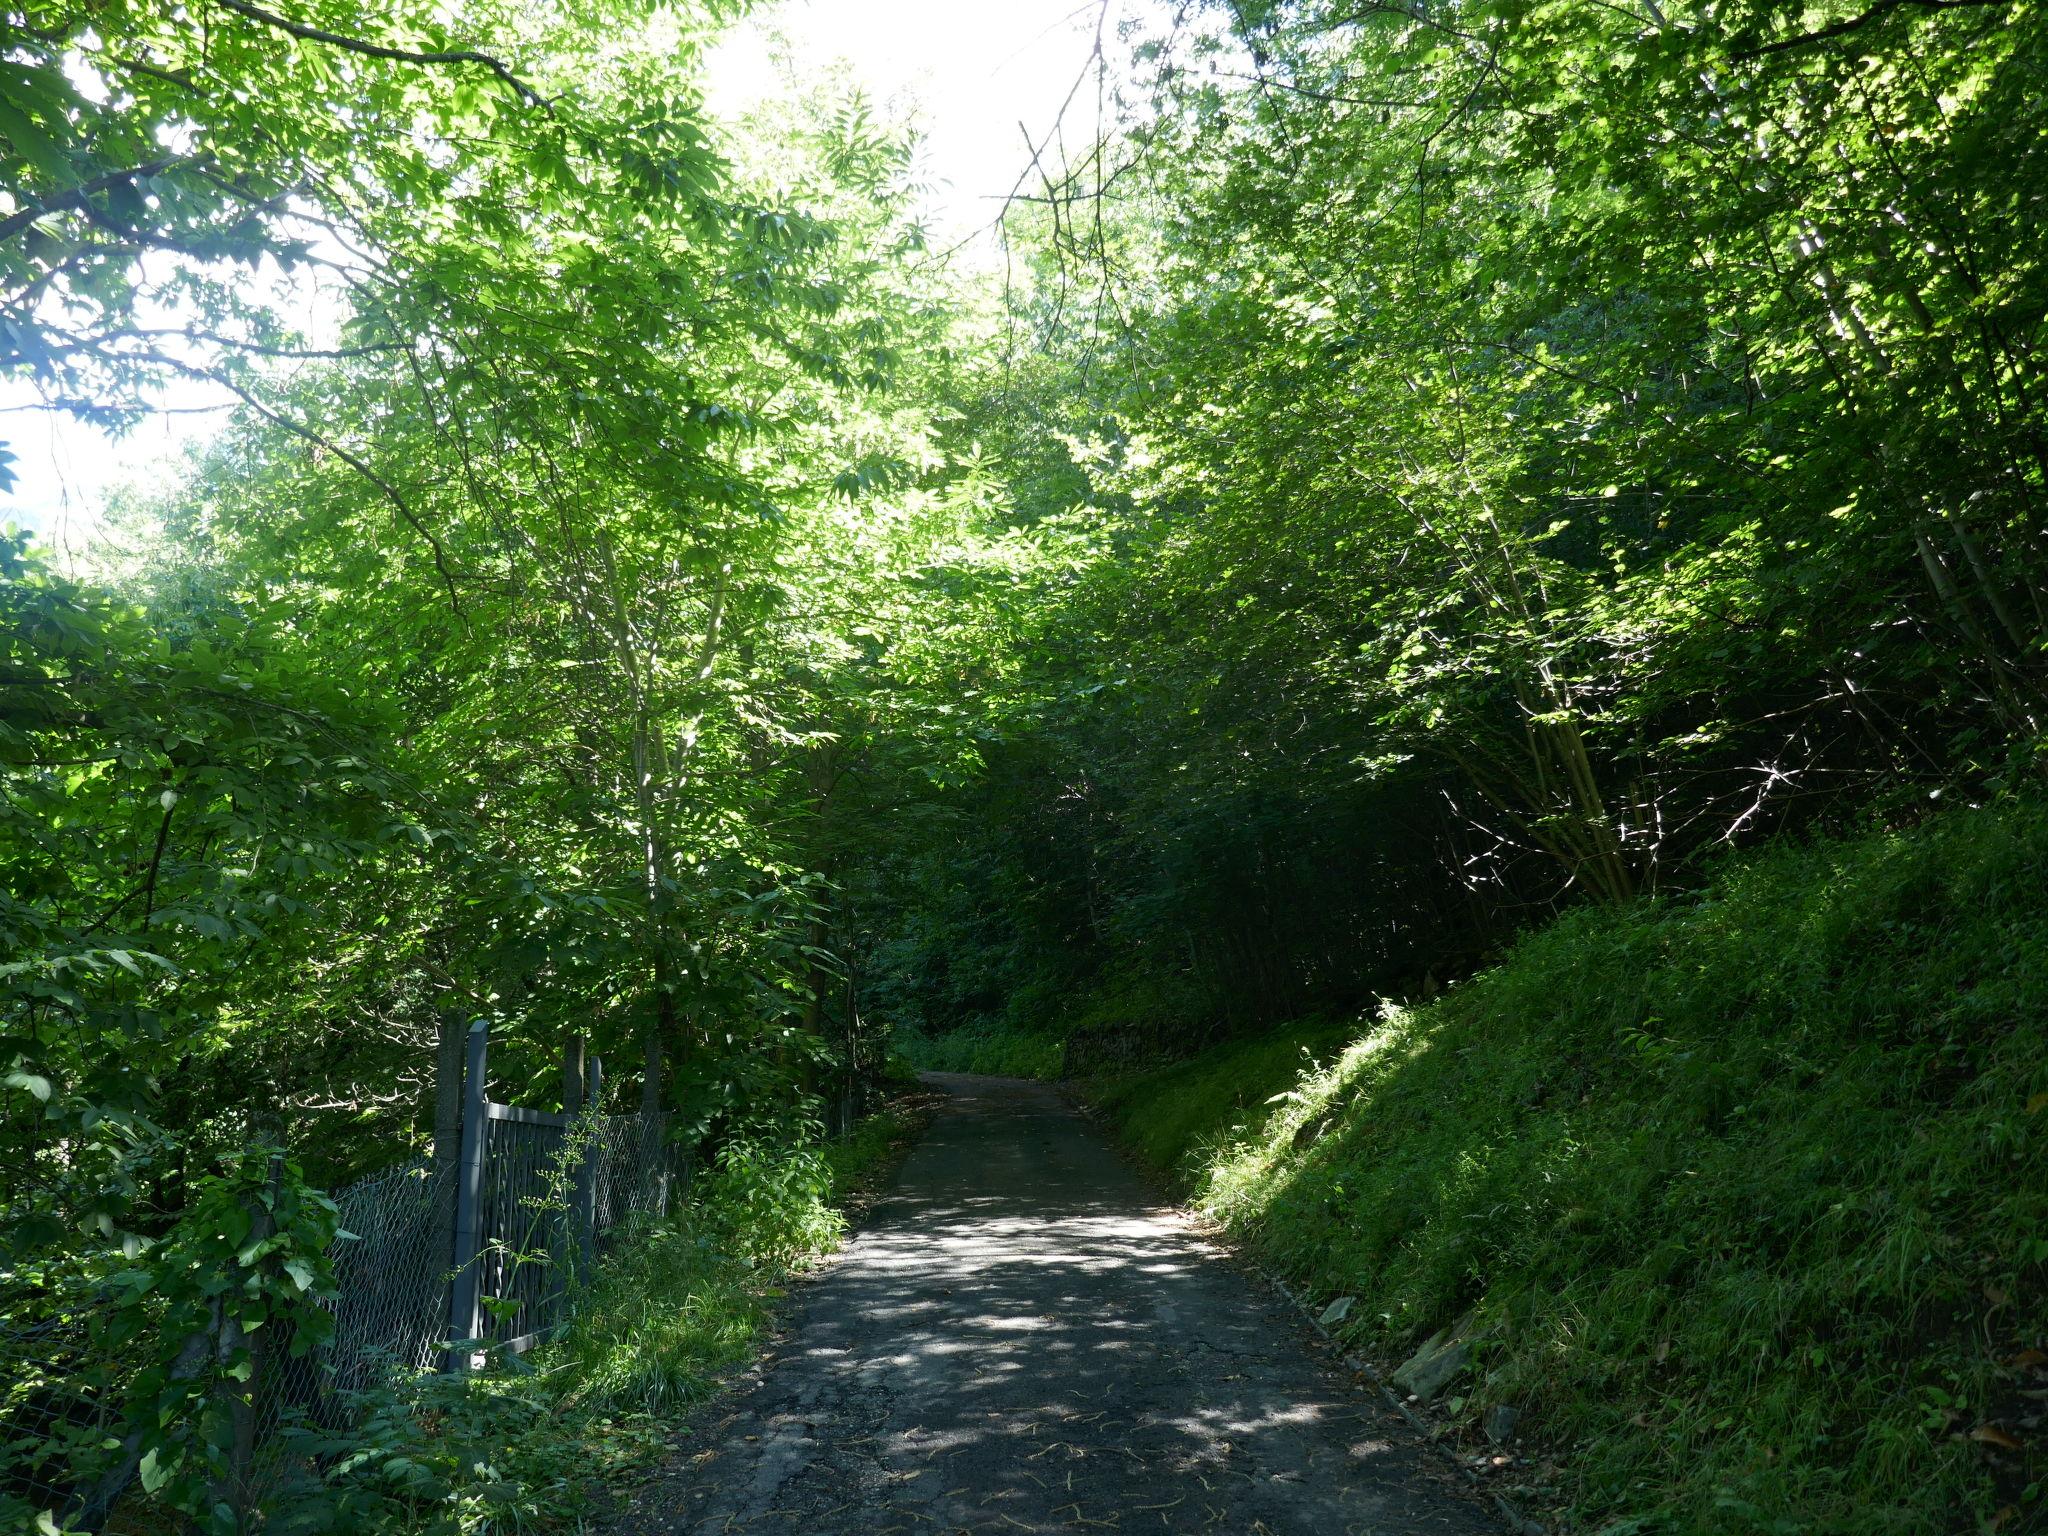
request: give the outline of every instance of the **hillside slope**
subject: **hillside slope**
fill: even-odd
[[[1575,912],[1518,944],[1496,967],[1423,1008],[1392,1009],[1339,1035],[1314,1024],[1111,1084],[1099,1097],[1126,1135],[1152,1159],[1176,1169],[1199,1206],[1322,1300],[1356,1297],[1339,1333],[1391,1362],[1447,1326],[1473,1340],[1471,1363],[1436,1404],[1470,1429],[1496,1404],[1517,1409],[1520,1444],[1565,1450],[1566,1496],[1589,1527],[1614,1532],[1920,1533],[2040,1527],[2048,1255],[2048,811],[2034,807],[1949,811],[1916,831],[1779,851],[1731,867],[1700,900]]]

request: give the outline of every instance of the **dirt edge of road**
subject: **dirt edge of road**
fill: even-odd
[[[1239,1239],[1188,1203],[1168,1172],[1136,1153],[1089,1097],[1085,1080],[1063,1079],[1053,1084],[1078,1112],[1097,1126],[1140,1180],[1162,1201],[1183,1212],[1192,1230],[1224,1259],[1276,1294],[1298,1316],[1314,1336],[1314,1347],[1330,1361],[1359,1380],[1384,1406],[1401,1416],[1474,1491],[1489,1499],[1515,1536],[1552,1536],[1550,1527],[1525,1513],[1516,1503],[1492,1488],[1461,1458],[1455,1445],[1444,1435],[1445,1425],[1419,1411],[1389,1384],[1384,1368],[1345,1347],[1333,1335],[1314,1309]]]

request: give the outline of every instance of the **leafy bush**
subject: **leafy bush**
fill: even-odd
[[[787,1266],[834,1246],[844,1231],[843,1218],[829,1205],[833,1183],[830,1165],[809,1143],[779,1153],[758,1140],[733,1141],[722,1148],[702,1194],[702,1217],[708,1232],[734,1257],[746,1263]]]
[[[1336,1056],[1278,1081],[1304,1042],[1288,1037],[1234,1047],[1115,1086],[1106,1102],[1151,1156],[1176,1159],[1202,1207],[1320,1295],[1360,1297],[1344,1326],[1353,1342],[1392,1353],[1469,1314],[1481,1353],[1459,1415],[1511,1401],[1538,1438],[1576,1447],[1568,1494],[1582,1516],[1618,1532],[1921,1533],[2040,1518],[2041,1453],[2030,1447],[2048,1254],[2048,808],[1953,811],[1916,831],[1785,849],[1731,867],[1701,899],[1576,912],[1524,940],[1494,969],[1425,1008],[1387,1010]]]
[[[31,1528],[62,1504],[96,1528],[109,1502],[133,1477],[152,1501],[183,1516],[194,1531],[229,1533],[241,1528],[250,1477],[251,1388],[260,1355],[300,1357],[328,1337],[333,1317],[321,1304],[333,1296],[328,1250],[337,1233],[337,1207],[305,1182],[300,1165],[277,1149],[258,1145],[226,1156],[217,1172],[194,1179],[184,1216],[153,1243],[134,1238],[123,1253],[22,1257],[0,1254],[0,1335],[43,1339],[43,1361],[6,1361],[18,1378],[0,1398],[0,1518]]]
[[[733,1253],[700,1205],[691,1205],[677,1219],[633,1232],[601,1265],[565,1334],[523,1358],[504,1358],[491,1370],[467,1376],[418,1375],[347,1399],[347,1429],[335,1434],[302,1427],[292,1444],[302,1468],[323,1467],[313,1482],[271,1500],[274,1525],[297,1532],[373,1529],[430,1536],[503,1529],[556,1529],[581,1520],[607,1478],[657,1460],[670,1439],[673,1416],[714,1389],[721,1372],[746,1359],[766,1318],[777,1272]]]
[[[472,1375],[406,1374],[368,1391],[338,1393],[318,1419],[290,1409],[281,1433],[264,1437],[251,1485],[262,1529],[294,1533],[382,1531],[430,1536],[512,1529],[558,1529],[583,1519],[606,1478],[658,1459],[671,1439],[674,1415],[712,1390],[723,1372],[748,1357],[783,1276],[836,1246],[846,1223],[832,1202],[873,1174],[903,1140],[915,1117],[893,1108],[862,1121],[848,1138],[820,1144],[813,1125],[792,1125],[783,1150],[758,1140],[730,1143],[671,1219],[629,1230],[574,1293],[574,1314],[559,1338]],[[44,1277],[34,1298],[45,1315],[59,1281],[100,1316],[77,1343],[101,1363],[93,1380],[129,1409],[135,1429],[123,1439],[121,1415],[86,1417],[64,1438],[32,1418],[50,1402],[50,1381],[29,1380],[0,1397],[0,1446],[6,1470],[52,1486],[69,1462],[76,1485],[89,1488],[113,1459],[145,1458],[123,1514],[175,1509],[203,1529],[236,1530],[241,1516],[222,1500],[233,1441],[232,1394],[264,1325],[293,1339],[296,1353],[317,1342],[330,1316],[316,1305],[330,1290],[324,1250],[336,1234],[334,1205],[305,1186],[295,1163],[249,1154],[197,1185],[189,1218],[125,1269],[106,1275]],[[0,1518],[34,1529],[39,1507],[0,1493]],[[233,1348],[213,1348],[223,1316],[246,1330]]]

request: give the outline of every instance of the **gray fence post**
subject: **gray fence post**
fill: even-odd
[[[450,1346],[443,1369],[466,1370],[472,1355],[468,1342],[479,1337],[478,1321],[481,1272],[479,1249],[479,1208],[481,1203],[486,1130],[486,1074],[488,1022],[480,1018],[471,1023],[467,1037],[461,1144],[458,1166],[449,1319]]]
[[[645,1037],[640,1104],[639,1142],[636,1173],[635,1208],[638,1213],[658,1219],[666,1215],[668,1199],[665,1138],[666,1116],[662,1109],[664,1064],[663,1039],[657,1026],[651,1025]]]
[[[563,1097],[562,1112],[573,1119],[582,1110],[587,1073],[585,1041],[578,1037],[572,1039],[565,1045],[563,1055]]]

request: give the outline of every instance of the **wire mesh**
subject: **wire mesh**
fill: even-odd
[[[636,1218],[665,1215],[681,1168],[668,1141],[668,1115],[587,1116],[570,1127],[495,1119],[488,1122],[483,1186],[479,1206],[481,1287],[490,1317],[482,1336],[507,1347],[524,1348],[567,1320],[570,1284]]]
[[[560,1316],[572,1237],[568,1208],[574,1169],[565,1155],[568,1131],[559,1125],[495,1120],[486,1121],[485,1160],[478,1208],[480,1289],[487,1314],[479,1336],[517,1348],[534,1339]]]
[[[90,1383],[96,1362],[86,1329],[75,1319],[63,1318],[0,1326],[0,1519],[34,1520],[34,1515],[67,1507],[80,1489],[74,1451],[97,1443],[109,1433],[111,1414]]]
[[[325,1305],[333,1320],[331,1335],[317,1350],[294,1357],[290,1331],[274,1329],[253,1385],[256,1451],[241,1474],[240,1503],[258,1509],[311,1469],[296,1455],[288,1427],[338,1433],[350,1425],[359,1395],[404,1373],[437,1367],[447,1334],[454,1168],[416,1160],[334,1190],[340,1233],[329,1252],[337,1293]]]
[[[600,1247],[624,1230],[636,1218],[659,1219],[688,1184],[689,1170],[686,1156],[670,1142],[672,1116],[662,1113],[601,1117],[596,1122],[594,1161],[594,1220]]]
[[[571,1131],[556,1125],[495,1119],[487,1122],[481,1203],[483,1292],[519,1303],[520,1311],[500,1316],[494,1336],[513,1339],[541,1331],[560,1319],[570,1244],[578,1232],[575,1208],[582,1165],[589,1164],[591,1234],[601,1250],[635,1217],[664,1215],[686,1171],[669,1139],[670,1115],[593,1116]],[[330,1389],[359,1390],[391,1372],[435,1367],[449,1337],[448,1292],[456,1169],[420,1162],[387,1170],[334,1192],[343,1234],[332,1251],[336,1291],[333,1335],[316,1356]]]
[[[441,1368],[448,1343],[457,1167],[420,1161],[394,1167],[334,1191],[341,1233],[330,1253],[335,1283],[332,1335],[317,1349],[294,1359],[288,1330],[271,1329],[253,1387],[254,1453],[241,1469],[238,1503],[255,1510],[288,1500],[295,1479],[318,1473],[303,1450],[308,1426],[331,1435],[347,1433],[361,1394],[410,1373]],[[486,1332],[499,1343],[531,1344],[570,1320],[569,1275],[620,1240],[636,1219],[663,1216],[688,1186],[688,1161],[670,1143],[668,1114],[587,1117],[572,1126],[494,1119],[485,1125],[482,1275],[484,1294],[508,1301]],[[15,1296],[0,1314],[0,1517],[74,1509],[107,1469],[73,1453],[121,1434],[124,1367],[98,1359],[76,1309],[43,1321]]]
[[[332,1335],[318,1350],[293,1360],[280,1336],[258,1387],[258,1453],[249,1470],[244,1502],[260,1507],[305,1470],[286,1455],[288,1426],[343,1430],[359,1394],[408,1373],[440,1368],[452,1336],[450,1311],[457,1166],[418,1162],[387,1170],[334,1192],[342,1234],[331,1251],[337,1295],[328,1305],[335,1319]],[[489,1299],[479,1335],[501,1347],[526,1348],[569,1321],[569,1279],[588,1257],[582,1246],[584,1212],[588,1214],[590,1244],[602,1252],[638,1217],[662,1215],[687,1179],[687,1164],[669,1144],[671,1117],[638,1115],[589,1117],[570,1126],[524,1120],[486,1119],[480,1202],[480,1291]]]
[[[370,1384],[393,1368],[420,1369],[434,1365],[448,1329],[447,1296],[455,1168],[419,1162],[359,1181],[335,1193],[343,1233],[332,1252],[337,1298],[332,1304],[335,1332],[319,1354],[334,1385],[350,1390]]]

